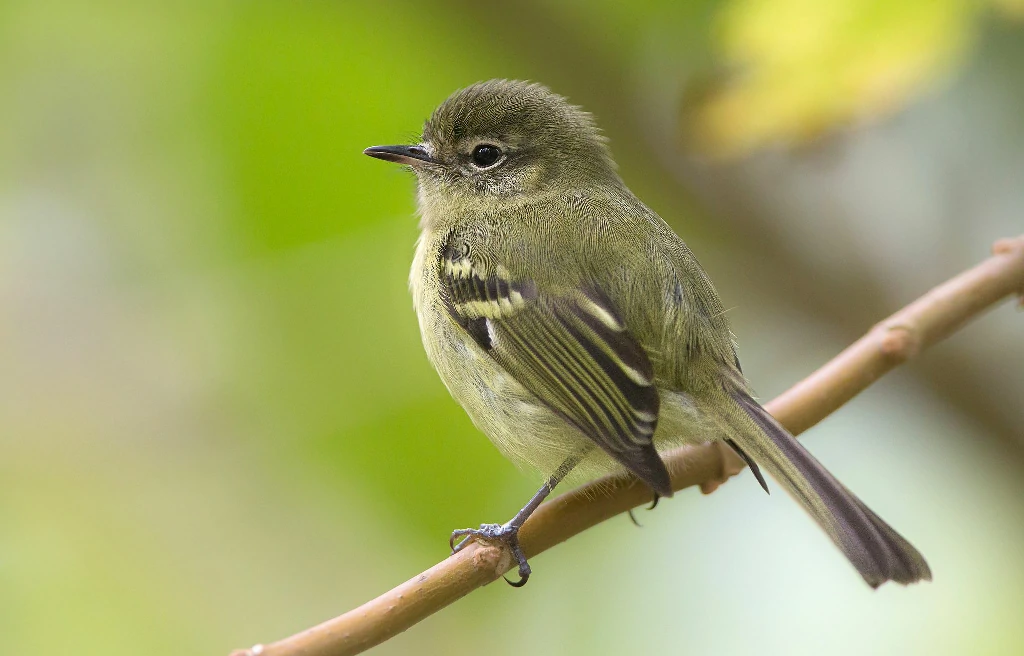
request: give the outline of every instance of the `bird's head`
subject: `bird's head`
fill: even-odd
[[[370,147],[364,151],[367,155],[410,166],[419,180],[421,197],[428,201],[439,196],[449,202],[492,202],[496,199],[513,200],[518,196],[551,190],[569,189],[618,180],[609,151],[591,116],[541,85],[522,81],[493,80],[475,84],[454,93],[437,108],[425,125],[420,143],[411,145]]]

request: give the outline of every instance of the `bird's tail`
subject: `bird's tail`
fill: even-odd
[[[733,439],[742,450],[771,474],[819,523],[873,589],[890,580],[903,584],[932,579],[930,569],[922,555],[907,541],[833,477],[805,448],[744,390],[732,390],[732,397],[742,411],[729,419]]]

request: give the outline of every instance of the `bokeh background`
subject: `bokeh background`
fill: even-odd
[[[406,283],[416,232],[412,175],[360,154],[365,146],[413,139],[432,108],[456,88],[493,76],[540,80],[598,115],[627,182],[690,243],[716,282],[734,321],[747,374],[765,399],[784,390],[892,310],[987,255],[992,240],[1024,232],[1024,4],[1019,0],[788,0],[429,2],[210,0],[202,2],[7,0],[0,2],[0,640],[4,654],[215,654],[284,636],[362,603],[444,557],[450,529],[507,519],[535,489],[539,479],[503,461],[447,394],[423,355]],[[805,436],[808,446],[845,482],[927,554],[935,583],[872,592],[786,495],[766,496],[744,475],[707,497],[688,491],[640,516],[641,530],[622,516],[534,560],[535,578],[521,591],[493,584],[377,649],[379,654],[1022,654],[1024,645],[1024,317],[1006,304],[878,384]]]

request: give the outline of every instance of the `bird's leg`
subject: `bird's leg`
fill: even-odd
[[[518,564],[520,580],[514,582],[505,577],[506,582],[515,587],[521,587],[527,583],[531,573],[531,569],[519,543],[518,531],[529,517],[541,504],[572,469],[579,463],[583,456],[582,452],[566,459],[524,507],[510,520],[504,524],[482,524],[479,529],[462,529],[454,531],[450,538],[450,544],[453,554],[461,550],[473,539],[502,542],[507,545]],[[455,540],[462,538],[456,545]]]

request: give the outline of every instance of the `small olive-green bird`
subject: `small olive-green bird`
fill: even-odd
[[[410,280],[424,345],[445,386],[506,457],[548,475],[548,482],[511,521],[452,533],[453,552],[474,538],[504,541],[518,562],[521,586],[532,571],[517,541],[520,526],[559,482],[573,471],[588,476],[625,469],[650,487],[656,498],[672,496],[671,481],[658,449],[721,438],[744,459],[767,492],[759,467],[763,467],[810,513],[873,588],[889,580],[905,584],[932,577],[927,563],[917,550],[843,486],[756,401],[742,373],[726,314],[713,285],[686,244],[623,184],[609,150],[590,115],[539,84],[494,79],[457,91],[433,112],[417,145],[368,147],[365,154],[409,166],[416,173],[421,231]]]

